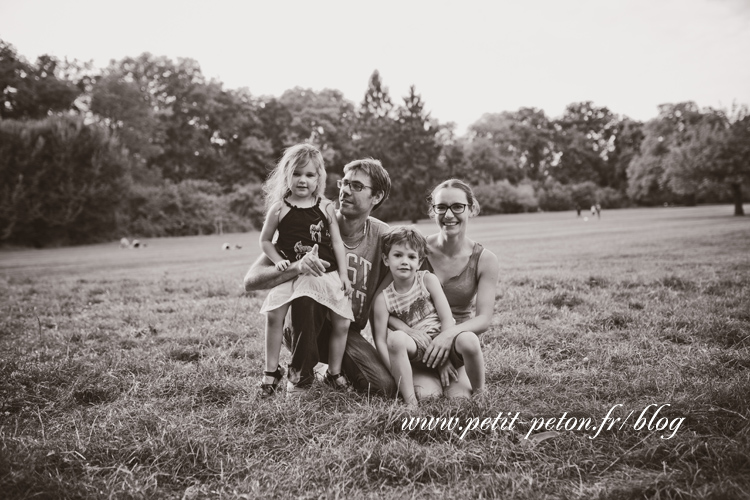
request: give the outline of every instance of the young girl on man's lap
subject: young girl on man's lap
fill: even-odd
[[[299,144],[287,149],[279,163],[264,185],[267,213],[260,237],[261,248],[278,270],[283,271],[295,260],[299,260],[310,251],[319,253],[320,258],[332,264],[321,277],[303,275],[271,289],[261,309],[266,316],[266,368],[261,386],[260,396],[274,395],[284,374],[279,364],[284,319],[289,306],[294,299],[306,295],[330,310],[333,327],[330,340],[328,357],[329,368],[324,381],[335,388],[349,390],[350,384],[340,370],[347,339],[349,324],[353,318],[350,301],[351,285],[347,275],[345,252],[332,202],[323,197],[326,181],[326,174],[322,156],[318,150],[309,144]],[[278,239],[273,240],[278,230]]]

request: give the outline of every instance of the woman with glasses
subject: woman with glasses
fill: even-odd
[[[464,366],[452,366],[448,361],[451,350],[464,355],[476,355],[476,350],[482,350],[477,336],[488,329],[494,312],[494,303],[499,271],[498,259],[494,254],[466,236],[470,218],[479,213],[479,205],[470,187],[461,180],[451,179],[437,185],[429,198],[431,215],[438,227],[438,232],[427,237],[427,255],[423,267],[435,274],[441,282],[456,323],[446,328],[433,339],[421,339],[429,343],[422,361],[431,369],[414,369],[414,384],[420,398],[444,394],[450,397],[471,395],[473,386],[475,394],[483,391],[485,380],[484,365],[479,365],[468,374]],[[391,328],[404,331],[415,339],[425,334],[409,328],[402,322],[392,317],[388,321]]]

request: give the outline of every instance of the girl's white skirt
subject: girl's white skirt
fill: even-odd
[[[350,299],[345,295],[340,278],[337,272],[329,272],[319,277],[305,275],[301,275],[270,290],[264,302],[260,312],[265,314],[291,302],[298,297],[306,296],[311,298],[328,309],[353,322],[353,316]]]

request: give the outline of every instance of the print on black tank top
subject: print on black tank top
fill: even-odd
[[[333,251],[327,218],[319,206],[322,199],[318,198],[314,206],[307,208],[300,208],[290,204],[286,199],[282,200],[291,209],[279,223],[278,230],[279,235],[275,245],[280,254],[291,262],[301,259],[306,253],[312,249],[313,245],[318,244],[318,254],[321,259],[328,261],[331,265],[325,272],[337,271],[337,263]]]

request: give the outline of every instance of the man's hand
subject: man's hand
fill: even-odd
[[[318,251],[318,246],[316,243],[311,250],[298,261],[299,265],[300,274],[314,276],[318,277],[323,275],[328,267],[330,267],[330,263],[319,258]]]

